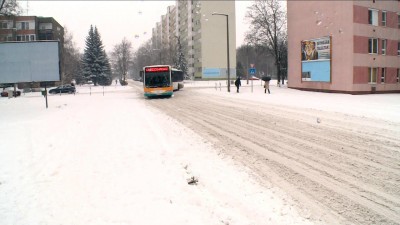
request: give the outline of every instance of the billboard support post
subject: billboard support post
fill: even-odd
[[[46,110],[48,108],[48,104],[47,93],[47,82],[45,82],[45,93],[44,93],[46,104]]]

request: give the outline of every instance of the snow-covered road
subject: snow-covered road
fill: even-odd
[[[250,169],[266,187],[279,187],[287,193],[288,197],[295,200],[297,208],[305,210],[300,214],[315,221],[332,224],[397,224],[400,218],[400,123],[389,120],[370,118],[368,112],[361,116],[286,105],[268,104],[264,102],[238,96],[247,94],[224,93],[211,89],[196,89],[186,88],[170,99],[153,99],[145,104],[160,109],[208,140],[225,155],[235,159],[240,164]],[[330,97],[323,99],[324,93],[313,93],[321,97],[320,102],[328,102]],[[361,100],[364,96],[347,96],[355,100],[353,108],[357,105],[357,98]],[[352,105],[351,99],[342,104]],[[274,98],[274,95],[264,95],[265,98]],[[293,93],[302,93],[292,89]],[[389,99],[394,96],[386,95]]]

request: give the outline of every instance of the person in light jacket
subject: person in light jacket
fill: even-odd
[[[264,87],[265,89],[265,94],[268,89],[268,92],[270,95],[269,84],[270,81],[265,81]]]

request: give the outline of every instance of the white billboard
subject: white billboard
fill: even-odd
[[[44,42],[8,42],[0,43],[0,83],[36,82],[49,81],[60,81],[60,71],[59,48],[59,41],[46,41]]]

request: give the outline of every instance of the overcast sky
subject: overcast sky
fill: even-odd
[[[60,24],[68,29],[74,36],[74,40],[81,51],[83,51],[85,40],[91,24],[96,25],[101,35],[106,51],[111,51],[114,45],[118,43],[125,37],[132,42],[135,49],[141,44],[151,37],[151,31],[157,21],[161,21],[161,15],[166,14],[168,5],[175,5],[175,1],[148,1],[144,0],[122,1],[34,1],[18,1],[25,11],[23,15],[31,15],[47,17],[54,17]],[[251,5],[251,1],[236,1],[236,45],[239,46],[243,43],[244,35],[248,28],[248,24],[244,19],[247,7]]]

